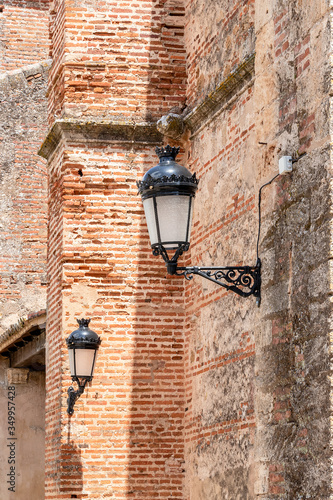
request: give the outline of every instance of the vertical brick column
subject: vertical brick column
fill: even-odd
[[[116,2],[94,5],[87,1],[78,5],[61,1],[53,3],[51,29],[54,61],[50,81],[49,114],[51,129],[41,153],[48,158],[50,186],[49,255],[49,299],[46,426],[47,430],[46,499],[90,498],[145,499],[182,498],[183,478],[183,321],[183,279],[168,279],[162,260],[152,257],[141,201],[137,194],[136,182],[157,160],[153,150],[162,140],[155,127],[155,121],[166,109],[183,105],[185,84],[183,36],[183,10],[180,1]],[[94,378],[76,404],[74,416],[69,418],[66,412],[67,389],[70,383],[65,337],[75,328],[77,317],[91,317],[91,326],[102,338]]]
[[[20,68],[24,66],[37,63],[47,59],[49,52],[48,19],[49,0],[3,0],[0,5],[0,73],[11,70]]]
[[[50,122],[56,117],[68,117],[102,119],[107,119],[111,116],[121,119],[148,121],[155,120],[174,107],[182,107],[184,103],[185,87],[185,50],[183,44],[184,20],[184,9],[182,0],[154,0],[133,2],[116,0],[94,7],[88,2],[78,5],[60,0],[55,0],[51,9],[51,45],[54,62],[50,77]]]
[[[329,94],[330,14],[327,2],[321,0],[304,8],[295,2],[277,3],[257,1],[239,1],[221,2],[188,0],[186,4],[186,39],[188,70],[188,104],[192,107],[184,120],[191,128],[190,166],[201,178],[196,200],[191,255],[192,265],[218,265],[255,264],[259,188],[278,174],[278,159],[284,155],[308,154],[295,163],[292,175],[278,178],[262,192],[262,219],[259,255],[262,260],[262,302],[259,310],[252,299],[240,298],[196,277],[186,291],[185,385],[186,389],[185,446],[186,471],[185,499],[206,498],[217,500],[224,498],[330,498],[332,490],[330,466],[331,450],[328,444],[331,440],[330,323],[330,257],[331,233],[328,209],[332,203],[329,182],[331,175],[331,107]]]

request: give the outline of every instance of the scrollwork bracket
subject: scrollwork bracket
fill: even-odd
[[[192,280],[194,275],[198,275],[213,282],[214,283],[243,297],[247,297],[253,295],[256,299],[257,305],[260,306],[261,294],[261,261],[258,259],[255,267],[245,266],[211,267],[199,267],[195,266],[191,267],[177,267],[174,275],[183,276],[188,280]]]
[[[189,247],[189,243],[184,244],[180,244],[172,258],[170,259],[166,250],[160,243],[153,246],[153,256],[161,255],[166,264],[168,274],[172,275],[183,276],[188,280],[192,280],[194,275],[198,275],[213,282],[218,285],[237,294],[242,297],[247,297],[252,295],[256,298],[256,302],[259,308],[261,300],[261,261],[258,256],[256,266],[237,266],[215,267],[201,267],[197,266],[189,267],[178,267],[177,263],[178,259]]]

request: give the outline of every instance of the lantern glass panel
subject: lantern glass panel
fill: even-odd
[[[143,201],[144,211],[145,209],[145,214],[148,230],[151,243],[151,245],[158,243],[158,235],[156,225],[155,214],[154,207],[153,198],[148,198]]]
[[[69,357],[71,376],[84,377],[89,377],[93,376],[94,367],[96,359],[94,354],[98,352],[94,349],[85,349],[75,348],[73,349],[69,349]],[[75,358],[75,363],[73,362]]]
[[[161,243],[166,249],[174,249],[178,248],[178,244],[189,242],[189,234],[187,234],[188,227],[190,232],[191,221],[192,217],[192,209],[191,196],[185,195],[166,195],[164,196],[156,196],[157,217],[160,231]],[[149,198],[143,201],[151,244],[152,245],[159,243],[158,238],[158,233],[156,225],[156,220],[154,208],[154,198]]]
[[[68,351],[69,355],[69,359],[70,371],[72,377],[75,376],[75,371],[74,354],[74,349],[69,349]]]

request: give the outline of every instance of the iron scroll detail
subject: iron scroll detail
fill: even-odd
[[[189,243],[185,244],[179,244],[174,256],[170,259],[166,250],[161,244],[156,244],[152,247],[153,255],[162,257],[166,264],[168,274],[180,276],[184,276],[186,280],[191,281],[194,275],[198,275],[215,283],[230,291],[235,293],[242,297],[248,297],[252,295],[256,298],[256,303],[259,308],[261,300],[261,260],[258,258],[255,266],[237,266],[215,267],[201,267],[197,266],[189,267],[178,267],[177,260],[189,247]]]
[[[194,275],[198,275],[211,281],[223,287],[228,290],[232,291],[242,297],[247,297],[253,295],[256,299],[258,306],[260,303],[261,274],[261,262],[258,258],[256,266],[252,267],[248,266],[218,267],[177,267],[174,274],[179,276],[183,276],[188,280],[192,280]]]

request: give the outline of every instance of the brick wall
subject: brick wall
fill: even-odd
[[[142,207],[138,200],[135,180],[141,178],[143,170],[153,165],[152,146],[142,145],[139,150],[106,142],[105,133],[103,143],[90,143],[90,147],[69,139],[65,149],[59,147],[50,163],[50,214],[49,271],[51,280],[49,296],[46,429],[47,437],[46,498],[101,498],[103,494],[120,498],[143,498],[182,498],[183,457],[183,310],[182,281],[165,279],[165,270],[151,258],[147,231],[144,225]],[[94,380],[76,405],[74,416],[70,419],[66,414],[66,391],[70,382],[67,350],[63,339],[75,328],[75,320],[79,317],[92,317],[91,326],[102,338]]]
[[[46,266],[47,216],[47,178],[46,163],[37,153],[46,129],[47,112],[46,107],[46,82],[49,63],[45,62],[2,74],[0,78],[0,98],[1,120],[0,126],[1,208],[0,247],[1,245],[0,280],[0,331],[4,332],[22,317],[46,308],[46,289],[47,285]]]
[[[51,129],[42,150],[49,162],[50,193],[47,394],[47,484],[46,499],[93,498],[217,500],[224,498],[330,498],[329,447],[330,426],[329,351],[329,165],[329,47],[328,12],[325,0],[305,5],[295,1],[277,5],[270,2],[187,2],[157,1],[145,2],[115,2],[111,5],[84,3],[77,7],[58,0],[50,8],[53,64],[49,88],[49,118]],[[289,177],[280,178],[263,190],[260,253],[263,263],[262,305],[258,310],[253,297],[243,299],[197,276],[190,284],[177,277],[167,277],[162,260],[151,256],[142,207],[134,182],[157,161],[151,151],[162,139],[155,130],[155,121],[168,111],[183,112],[184,122],[192,129],[181,138],[188,167],[201,178],[195,206],[191,250],[184,260],[195,265],[255,265],[259,188],[277,173],[279,156],[306,153]],[[75,406],[73,418],[66,416],[66,392],[70,382],[65,338],[75,327],[75,317],[92,317],[91,327],[103,338],[94,379]],[[183,34],[184,18],[187,73],[186,97]]]
[[[330,498],[331,491],[328,454],[330,402],[328,381],[329,301],[329,219],[326,214],[329,203],[328,179],[329,165],[329,111],[328,102],[329,74],[329,32],[327,28],[328,12],[324,1],[302,8],[294,1],[280,6],[267,2],[243,2],[237,11],[236,1],[228,7],[202,2],[188,2],[186,31],[188,67],[188,101],[194,110],[184,120],[193,125],[188,165],[201,179],[196,200],[190,262],[195,265],[255,265],[256,251],[258,189],[278,172],[278,158],[284,154],[297,155],[306,151],[307,155],[297,163],[291,176],[278,179],[263,191],[263,220],[259,255],[263,261],[262,307],[257,309],[253,298],[243,299],[197,277],[186,289],[185,372],[186,407],[185,412],[185,461],[186,465],[185,498],[192,500],[230,498]],[[252,81],[239,64],[250,53],[243,50],[245,46],[256,52]],[[218,35],[224,42],[213,49],[208,43]],[[229,89],[232,81],[236,81],[231,92],[218,100],[223,88]],[[225,31],[218,29],[223,21],[227,24]],[[237,40],[252,40],[249,44],[236,43]],[[207,96],[207,90],[221,90]]]
[[[49,0],[3,0],[0,4],[0,73],[19,68],[25,65],[37,63],[48,58],[49,50],[48,18]]]
[[[245,299],[199,277],[195,277],[186,292],[186,305],[187,318],[185,334],[186,358],[185,366],[186,396],[185,430],[186,468],[185,499],[253,498],[249,475],[253,458],[256,420],[255,415],[255,338],[258,315],[254,297]],[[194,136],[191,151],[191,168],[196,170],[201,180],[196,201],[191,251],[191,265],[217,266],[238,265],[255,265],[256,260],[255,247],[257,225],[254,186],[249,174],[247,184],[242,179],[247,167],[249,173],[252,165],[247,165],[245,153],[251,146],[255,132],[254,124],[250,111],[253,105],[253,89],[249,88],[229,109],[222,111],[217,118]]]
[[[50,197],[48,270],[50,278],[48,301],[48,330],[46,426],[46,498],[100,498],[105,495],[119,499],[182,498],[184,467],[183,436],[183,326],[184,320],[182,280],[165,279],[166,271],[151,255],[141,202],[137,194],[136,182],[158,159],[152,152],[162,139],[154,124],[161,111],[183,106],[185,98],[185,54],[183,43],[184,9],[179,1],[123,2],[94,6],[87,2],[77,7],[55,2],[51,10],[52,55],[54,60],[49,85],[49,119],[52,128],[42,150],[49,160]],[[67,391],[70,381],[67,350],[64,340],[75,327],[75,318],[92,317],[91,327],[103,338],[94,379],[75,406],[75,412],[71,420],[67,414]]]
[[[248,0],[242,1],[236,0],[228,1],[224,0],[216,4],[215,0],[210,0],[206,2],[186,0],[186,27],[185,34],[188,78],[187,95],[187,105],[193,107],[210,92],[225,78],[234,70],[236,66],[254,51],[254,10],[255,0]]]
[[[108,3],[101,4],[95,9],[89,1],[76,5],[65,5],[64,0],[56,0],[51,9],[51,39],[52,56],[55,62],[50,75],[50,109],[49,118],[52,123],[55,117],[66,117],[105,119],[117,116],[119,120],[155,120],[172,107],[182,107],[184,103],[185,87],[185,52],[183,44],[184,20],[184,9],[181,0],[164,0],[133,3],[129,1],[112,1],[112,9]]]

